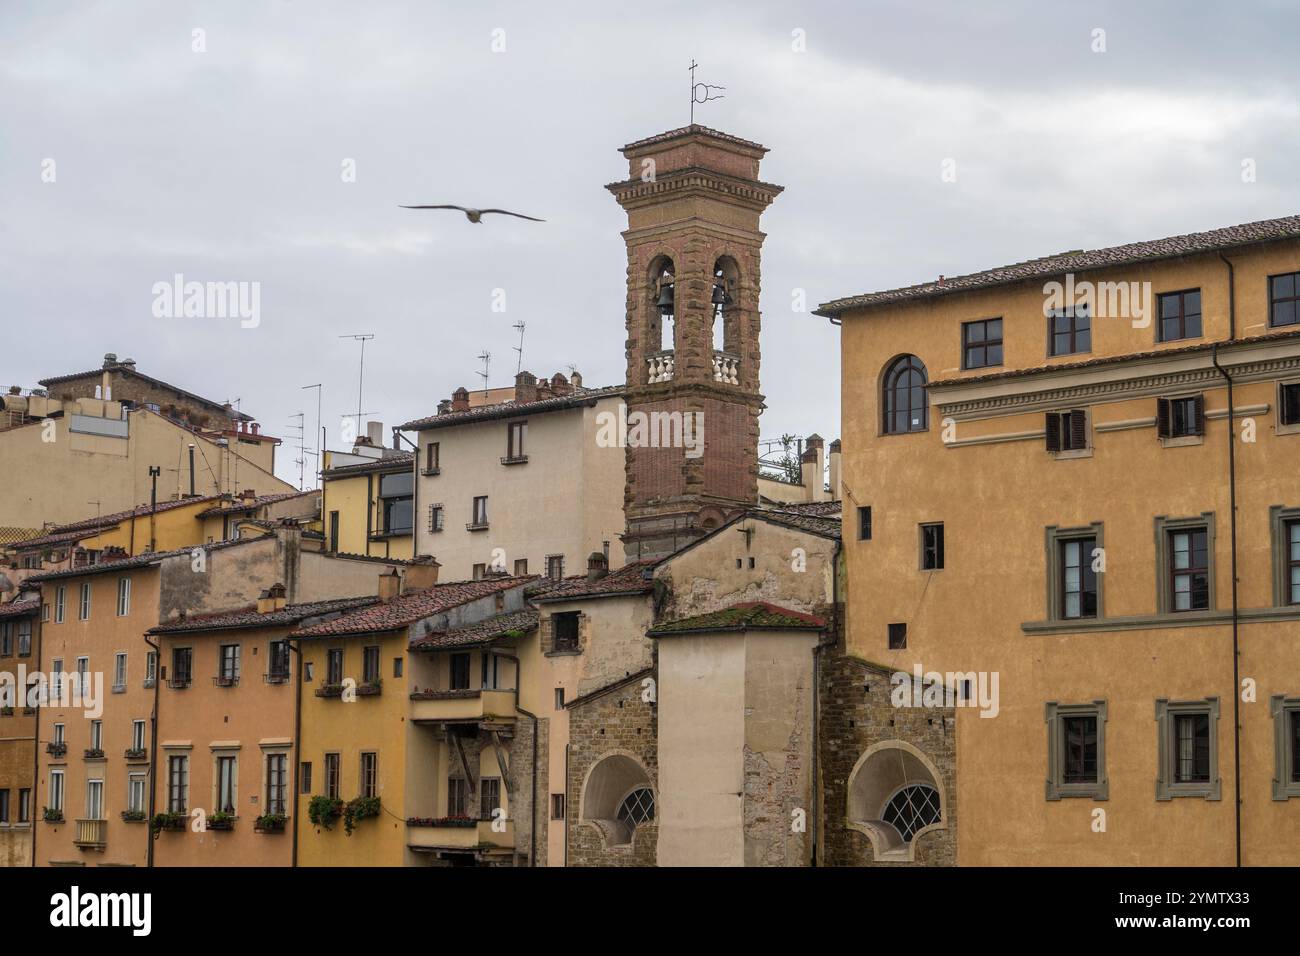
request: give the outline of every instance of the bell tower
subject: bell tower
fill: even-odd
[[[628,422],[625,462],[625,553],[628,560],[664,556],[708,532],[736,511],[757,504],[758,417],[763,407],[759,373],[761,214],[783,188],[759,180],[759,165],[766,147],[695,124],[625,145],[621,151],[629,162],[629,179],[607,186],[627,214],[626,395]]]

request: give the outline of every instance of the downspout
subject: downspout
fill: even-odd
[[[33,761],[33,778],[29,797],[28,816],[31,829],[31,867],[37,867],[37,854],[36,850],[37,834],[40,828],[36,824],[35,815],[35,806],[40,780],[39,759],[40,727],[42,709],[40,696],[38,696],[33,735],[34,750]],[[43,671],[43,628],[39,613],[35,620],[36,660],[38,671]],[[44,593],[42,588],[42,605],[44,602]],[[43,697],[48,698],[48,691]]]
[[[146,830],[147,842],[146,866],[151,869],[154,865],[154,843],[153,822],[156,811],[156,788],[157,784],[156,771],[157,767],[159,695],[162,667],[160,643],[154,643],[146,633],[143,641],[155,651],[154,699],[151,717],[150,769],[149,774],[149,806]]]
[[[569,841],[568,842],[569,828],[568,820],[569,810],[568,802],[569,780],[569,759],[571,747],[571,743],[566,742],[564,754],[565,815],[564,828],[563,832],[564,836],[563,863],[564,867],[567,868]]]
[[[531,792],[530,803],[530,810],[532,818],[530,822],[530,840],[529,867],[536,867],[537,827],[538,812],[537,799],[538,717],[522,707],[519,702],[522,671],[520,660],[517,656],[497,652],[494,656],[513,661],[516,669],[515,706],[516,711],[531,719],[532,725]]]
[[[301,720],[302,660],[299,647],[295,641],[286,638],[291,651],[296,655],[297,661],[295,691],[295,714],[293,748],[294,761],[293,774],[293,812],[290,816],[289,824],[292,828],[291,841],[291,867],[297,868],[298,850],[298,818],[300,798],[300,779],[301,755],[300,738]]]
[[[1235,864],[1239,869],[1242,865],[1242,841],[1240,729],[1240,653],[1239,630],[1237,511],[1236,488],[1234,381],[1219,362],[1217,355],[1218,343],[1213,343],[1211,356],[1213,365],[1227,382],[1228,420],[1227,437],[1228,445],[1230,508],[1232,634],[1233,656],[1233,705]],[[1227,256],[1219,255],[1228,268],[1229,278],[1229,342],[1236,339],[1235,302],[1235,273],[1233,265]]]

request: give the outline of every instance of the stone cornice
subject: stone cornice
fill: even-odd
[[[931,386],[931,397],[941,418],[966,421],[1045,410],[1071,405],[1095,405],[1181,392],[1193,392],[1224,384],[1224,378],[1212,364],[1209,352],[1189,356],[1182,354],[1143,360],[1131,365],[1111,365],[1054,373],[1046,370],[1041,376],[1003,380],[995,383],[973,381],[968,387],[959,382]],[[1220,353],[1221,362],[1236,384],[1264,381],[1300,374],[1300,342],[1292,340],[1285,343],[1266,343],[1230,356]],[[972,397],[960,400],[955,399],[964,392]]]
[[[701,167],[690,167],[665,174],[649,181],[633,179],[605,186],[625,208],[662,203],[670,193],[695,194],[720,196],[760,210],[765,208],[784,190],[782,186],[754,180],[744,180]]]

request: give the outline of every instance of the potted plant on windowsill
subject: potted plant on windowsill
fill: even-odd
[[[341,697],[344,686],[340,683],[326,683],[315,691],[315,696],[324,698],[335,697]]]
[[[162,831],[184,831],[188,814],[183,811],[173,811],[171,812],[158,812],[151,821],[151,830],[156,834]]]
[[[227,831],[233,830],[236,817],[233,812],[225,811],[215,811],[208,815],[205,822],[206,830]]]
[[[269,813],[259,817],[255,821],[254,828],[255,832],[266,833],[283,833],[285,829],[287,818],[283,813]]]
[[[376,678],[362,683],[357,686],[356,692],[358,696],[371,696],[380,694],[382,690],[382,678]]]
[[[345,832],[350,836],[358,821],[373,817],[377,817],[380,811],[380,797],[373,797],[358,797],[348,802],[344,807],[343,811]]]
[[[60,823],[64,822],[64,816],[62,810],[47,807],[43,809],[43,821],[49,823]]]
[[[144,760],[147,756],[147,748],[127,748],[125,751],[125,758],[129,760]]]
[[[450,816],[439,818],[408,818],[407,825],[417,827],[437,827],[470,828],[475,827],[478,821],[474,818],[467,816]]]
[[[148,815],[142,810],[124,810],[121,814],[121,818],[124,822],[133,823],[144,822]]]
[[[343,800],[322,795],[312,796],[308,806],[308,817],[313,825],[327,829],[332,829],[332,822],[343,814],[344,805]]]
[[[84,755],[85,759],[102,759],[105,755],[102,748],[86,748],[84,751]]]

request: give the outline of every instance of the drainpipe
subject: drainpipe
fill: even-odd
[[[565,808],[563,856],[563,866],[567,868],[568,853],[569,843],[568,839],[569,827],[568,821],[569,809],[568,803],[569,779],[569,759],[571,748],[571,743],[566,742],[564,754],[564,775],[565,797]]]
[[[41,702],[42,698],[38,696],[33,735],[34,748],[33,765],[33,784],[30,790],[28,812],[29,823],[31,830],[31,857],[30,866],[34,869],[37,865],[37,834],[39,830],[35,817],[36,799],[40,782],[39,756],[40,728],[42,709]],[[38,672],[43,672],[43,629],[39,613],[35,620],[34,638],[36,642],[36,660]],[[44,603],[44,594],[42,590],[42,603]],[[43,697],[48,698],[48,691]]]
[[[159,695],[162,667],[160,644],[152,641],[146,633],[144,642],[155,651],[154,698],[151,719],[151,734],[149,784],[149,805],[146,832],[147,843],[146,866],[151,869],[154,865],[154,834],[152,829],[156,808],[158,729]]]
[[[536,804],[537,798],[538,717],[520,706],[519,699],[522,670],[519,658],[514,655],[497,653],[493,656],[513,661],[516,669],[515,708],[518,712],[529,718],[532,723],[531,795],[530,847],[529,862],[530,867],[536,866],[537,829],[538,808]]]
[[[302,673],[303,665],[299,646],[295,641],[286,639],[291,650],[297,657],[295,692],[295,713],[293,747],[292,752],[294,756],[293,777],[293,811],[288,822],[292,828],[291,839],[291,867],[297,868],[298,852],[298,815],[301,795],[299,775],[301,764],[301,751],[300,746]]]

